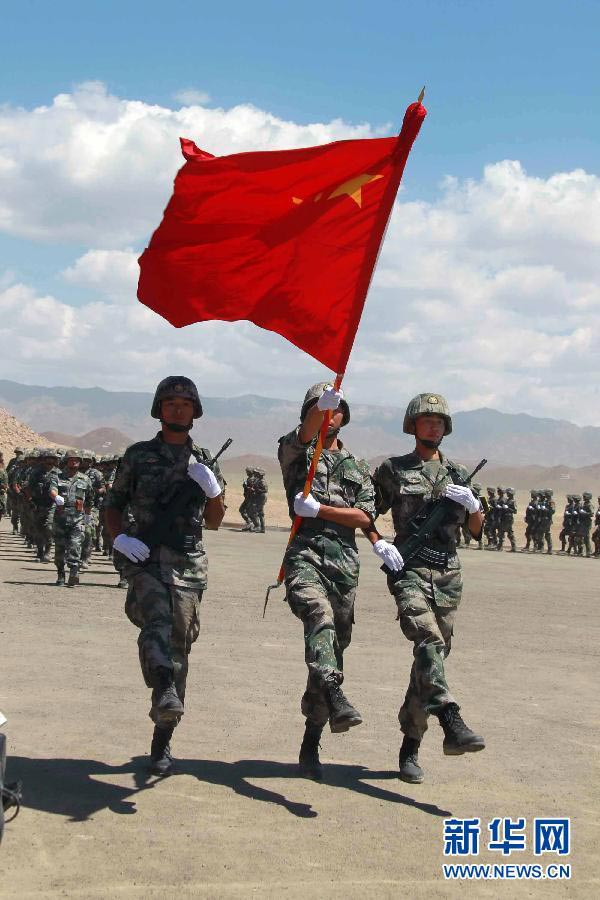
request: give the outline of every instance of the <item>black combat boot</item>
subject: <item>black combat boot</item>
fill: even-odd
[[[299,754],[299,772],[301,776],[317,781],[321,781],[323,776],[323,772],[319,757],[319,743],[323,728],[323,726],[306,719],[306,724],[305,731]]]
[[[70,567],[69,576],[67,583],[67,587],[73,587],[79,585],[78,566]]]
[[[265,533],[265,519],[263,514],[259,515],[259,527],[257,530],[261,533]]]
[[[56,585],[65,585],[65,571],[64,567],[59,567],[57,571],[57,576]]]
[[[420,745],[420,741],[405,735],[399,753],[399,779],[408,783],[418,784],[424,782],[424,773],[418,762],[418,752]]]
[[[165,668],[161,668],[156,674],[157,687],[153,691],[151,716],[157,725],[161,725],[166,728],[175,725],[184,714],[184,707],[178,695],[173,679],[173,672]]]
[[[466,726],[459,713],[459,706],[455,703],[449,703],[443,707],[437,715],[444,732],[443,750],[445,755],[461,755],[466,752],[476,752],[485,748],[485,742],[483,737],[475,734]]]
[[[128,581],[126,577],[120,576],[118,583],[118,588],[127,588],[128,586]]]
[[[171,774],[173,767],[173,760],[170,748],[170,742],[174,730],[174,726],[163,727],[156,725],[154,729],[150,754],[150,772],[155,775],[164,776]]]
[[[362,723],[362,718],[360,714],[350,703],[343,692],[339,683],[335,675],[330,675],[323,681],[323,686],[325,698],[330,714],[329,722],[332,733],[340,733],[348,731],[350,727],[358,725]]]

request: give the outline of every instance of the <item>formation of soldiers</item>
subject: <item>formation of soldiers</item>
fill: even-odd
[[[103,511],[104,497],[113,480],[119,460],[118,456],[98,456],[87,450],[62,450],[55,448],[27,448],[17,447],[6,468],[0,467],[0,509],[10,517],[13,534],[21,535],[26,547],[33,551],[35,561],[42,563],[54,563],[57,570],[56,584],[75,588],[79,583],[80,573],[88,568],[94,550],[109,556],[112,552],[110,537],[105,526]]]
[[[243,501],[239,508],[240,514],[245,523],[241,530],[252,532],[265,533],[265,510],[268,488],[265,478],[266,474],[263,469],[255,467],[246,467],[246,478],[243,483]]]

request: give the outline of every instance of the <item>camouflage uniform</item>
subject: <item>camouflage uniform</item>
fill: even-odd
[[[301,702],[302,712],[309,722],[321,727],[328,721],[330,714],[323,687],[325,680],[332,677],[341,685],[343,678],[343,653],[351,642],[355,597],[359,573],[359,559],[354,529],[316,518],[303,520],[301,528],[288,547],[284,559],[286,599],[294,615],[302,621],[304,629],[305,659],[309,671],[306,690]],[[374,489],[367,464],[353,456],[338,440],[339,450],[333,451],[324,449],[318,463],[311,492],[318,502],[332,507],[362,509],[372,520],[375,516]],[[295,495],[303,489],[317,440],[305,445],[299,440],[299,427],[279,440],[278,455],[291,517],[294,518],[293,505]]]
[[[203,462],[210,461],[211,457],[208,451],[195,445],[189,438],[186,444],[177,446],[165,442],[160,432],[154,439],[133,444],[126,450],[105,500],[105,509],[117,509],[123,514],[128,506],[132,517],[127,533],[146,542],[144,532],[156,525],[162,515],[167,514],[169,504],[184,485],[194,487],[184,512],[172,524],[173,543],[180,547],[185,544],[189,549],[177,549],[164,543],[152,545],[149,559],[143,564],[136,564],[121,555],[118,563],[119,571],[130,582],[124,610],[131,622],[141,630],[138,639],[140,665],[146,685],[153,690],[153,705],[149,716],[157,722],[154,705],[160,685],[157,673],[166,670],[172,674],[178,696],[184,703],[188,665],[188,656],[200,630],[200,602],[207,583],[207,557],[202,541],[202,519],[207,496],[187,475],[190,458]],[[224,485],[218,466],[215,462],[211,467],[220,484]]]
[[[254,531],[265,533],[265,521],[264,510],[265,510],[268,488],[265,478],[265,473],[263,469],[258,468],[254,470],[255,476],[252,495],[251,496],[250,515],[253,521]]]
[[[579,546],[579,513],[582,496],[575,494],[573,498],[572,508],[570,514],[570,528],[568,538],[567,555],[570,555],[572,550],[577,554]]]
[[[552,490],[545,490],[541,496],[540,517],[540,551],[543,550],[545,540],[547,554],[551,554],[553,548],[552,535],[551,528],[552,530],[553,517],[555,513],[555,505],[552,496]]]
[[[91,507],[93,496],[92,484],[84,473],[77,471],[70,477],[67,471],[55,469],[51,471],[48,483],[48,491],[54,490],[65,499],[64,505],[55,507],[52,530],[55,547],[55,564],[59,575],[68,566],[72,575],[76,575],[80,568],[84,531],[84,517]]]
[[[250,513],[251,505],[251,500],[255,478],[255,470],[250,467],[246,467],[246,478],[242,485],[243,493],[243,501],[239,508],[239,512],[245,523],[242,531],[249,531],[253,529],[253,521]]]
[[[574,504],[573,495],[567,495],[567,502],[563,514],[562,528],[559,534],[559,539],[561,542],[561,552],[565,553],[566,544],[572,529],[572,516],[574,508]]]
[[[401,728],[405,735],[420,741],[426,730],[429,715],[438,713],[446,704],[455,703],[447,685],[443,660],[449,655],[454,622],[462,591],[461,561],[456,553],[455,534],[456,526],[464,524],[467,514],[463,507],[456,505],[455,517],[443,527],[443,532],[435,538],[436,548],[447,555],[447,564],[436,566],[426,565],[417,558],[409,561],[402,573],[388,575],[388,587],[397,604],[400,626],[407,639],[414,643],[413,662],[408,689],[398,716]],[[440,452],[440,459],[423,462],[416,452],[387,459],[376,470],[374,476],[377,514],[381,515],[391,509],[396,535],[395,542],[398,546],[408,535],[409,520],[433,497],[438,497],[452,480],[447,461]],[[468,473],[464,467],[454,466],[464,478]]]
[[[529,551],[532,540],[534,541],[534,547],[535,549],[534,532],[537,512],[536,508],[537,504],[537,491],[533,490],[530,493],[530,500],[526,508],[524,519],[526,525],[525,532],[526,543],[523,549],[525,551]]]
[[[592,540],[594,544],[594,556],[596,557],[600,556],[600,496],[597,498],[598,502],[598,507],[595,514],[594,523],[594,530],[592,534]]]
[[[514,492],[512,488],[506,488],[506,498],[502,499],[499,509],[498,550],[502,550],[505,536],[509,539],[511,552],[516,552],[516,544],[513,527],[514,521],[514,517],[517,512],[517,508],[514,498]]]
[[[40,561],[49,562],[49,555],[52,545],[52,535],[55,507],[53,499],[50,497],[51,481],[60,472],[55,464],[50,470],[45,466],[38,466],[32,472],[28,481],[28,487],[34,508],[35,522],[35,536],[37,548],[37,557]]]
[[[0,521],[6,512],[6,506],[8,486],[8,477],[4,466],[0,466]]]
[[[497,542],[496,527],[496,520],[497,518],[495,490],[493,487],[487,487],[487,509],[485,514],[485,518],[483,532],[486,538],[486,548],[495,547]]]
[[[590,538],[593,519],[594,521],[594,510],[591,501],[593,495],[589,492],[583,492],[583,499],[578,511],[577,536],[579,537],[577,551],[578,555],[583,555],[584,548],[586,557],[591,557],[591,547]]]

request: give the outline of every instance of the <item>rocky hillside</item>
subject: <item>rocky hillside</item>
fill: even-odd
[[[30,447],[51,446],[55,443],[32,430],[29,426],[21,422],[2,407],[0,407],[0,449],[3,453],[5,465],[11,459],[14,454],[14,450],[16,446]]]

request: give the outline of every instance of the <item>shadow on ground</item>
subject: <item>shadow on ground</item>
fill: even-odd
[[[16,756],[10,758],[8,766],[10,778],[23,780],[23,806],[66,817],[73,822],[86,821],[105,808],[117,814],[131,815],[136,813],[135,795],[145,790],[160,789],[161,780],[147,774],[148,757],[133,757],[129,762],[114,766],[96,760],[59,758],[41,759]],[[240,760],[232,763],[213,760],[177,760],[175,775],[188,775],[206,783],[228,787],[241,796],[281,806],[293,815],[304,818],[314,818],[319,814],[311,805],[289,799],[283,794],[253,783],[249,779],[281,778],[299,781],[296,764],[262,760]],[[324,784],[346,790],[353,791],[377,800],[413,807],[429,815],[449,817],[451,812],[370,783],[385,780],[397,782],[397,773],[388,771],[373,771],[357,765],[324,765]],[[120,775],[133,775],[133,786],[127,786],[110,783],[101,779]],[[316,792],[321,785],[315,785]]]

